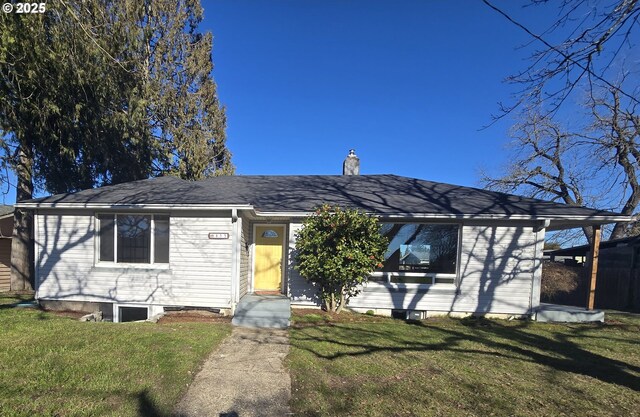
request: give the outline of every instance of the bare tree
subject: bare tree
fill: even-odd
[[[609,2],[594,2],[586,0],[565,0],[551,3],[546,0],[532,0],[527,6],[543,6],[551,9],[557,7],[557,16],[544,31],[536,32],[504,10],[498,7],[488,0],[483,0],[484,3],[530,36],[533,41],[525,46],[535,48],[531,55],[528,66],[521,71],[507,78],[507,81],[520,87],[516,94],[514,103],[500,105],[501,112],[495,117],[500,118],[523,105],[528,106],[546,103],[546,108],[551,115],[556,112],[573,92],[585,89],[590,92],[597,90],[598,85],[617,90],[619,95],[637,104],[640,102],[636,91],[630,91],[629,85],[618,84],[613,81],[619,72],[618,64],[636,47],[635,43],[640,32],[640,2],[636,0],[616,0]]]
[[[636,214],[640,201],[639,174],[640,170],[639,129],[640,121],[637,111],[640,104],[637,72],[631,72],[626,59],[633,53],[640,30],[640,0],[613,0],[609,3],[584,0],[565,0],[554,2],[531,0],[525,7],[543,6],[558,12],[547,27],[538,33],[489,0],[482,1],[530,36],[531,42],[524,46],[534,48],[527,66],[521,71],[508,77],[507,81],[519,86],[512,104],[501,105],[496,120],[518,109],[521,122],[514,127],[511,163],[501,176],[484,175],[482,181],[487,187],[577,205],[617,211],[627,215]],[[584,116],[580,111],[571,113],[573,127],[571,131],[558,122],[558,111],[572,94],[578,94],[588,110]],[[634,233],[640,227],[637,222],[631,226],[625,223],[615,224],[609,238],[617,238]],[[584,234],[591,242],[591,230],[585,227]]]
[[[632,103],[627,107],[623,106],[620,99],[620,90],[614,88],[593,97],[588,102],[588,118],[584,126],[571,133],[552,119],[548,113],[533,111],[528,112],[520,123],[514,127],[510,163],[503,174],[496,176],[484,174],[481,180],[487,188],[508,192],[515,192],[529,196],[562,202],[569,205],[584,206],[616,211],[629,216],[636,214],[640,205],[640,116],[636,112],[637,105]],[[611,230],[609,240],[635,234],[637,223],[617,223]],[[583,228],[584,235],[590,243],[592,233],[590,228]]]
[[[609,172],[614,176],[611,186],[618,190],[612,197],[618,199],[616,206],[621,213],[630,216],[635,214],[640,202],[640,116],[636,111],[639,103],[627,101],[629,106],[623,106],[621,98],[621,91],[616,88],[611,88],[600,97],[593,97],[590,103],[593,120],[590,133],[583,136],[589,146],[595,153],[603,167],[607,167]],[[617,223],[613,229],[610,239],[620,238],[626,236],[636,228],[638,224]]]
[[[525,116],[522,121],[513,128],[513,140],[510,144],[512,161],[501,177],[483,173],[481,180],[486,188],[507,192],[515,192],[532,197],[558,201],[569,205],[582,206],[586,204],[585,187],[586,178],[589,174],[580,163],[582,151],[577,144],[574,136],[550,118],[537,111],[531,110]],[[583,229],[586,238],[591,242],[592,232],[588,227]]]

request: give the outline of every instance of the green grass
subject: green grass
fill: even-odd
[[[495,321],[480,319],[430,319],[414,323],[347,313],[344,317],[316,316],[294,315],[294,326],[291,330],[291,352],[288,359],[293,389],[292,409],[297,416],[579,416],[640,416],[640,315],[608,314],[608,324],[547,324],[524,321]]]
[[[17,297],[0,296],[0,416],[168,416],[208,354],[231,331],[228,324],[194,323],[165,324],[135,323],[118,324],[110,323],[85,323],[28,308],[8,308],[8,304],[19,301]]]

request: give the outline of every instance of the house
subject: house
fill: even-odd
[[[35,211],[36,298],[44,305],[54,308],[99,309],[115,322],[150,316],[172,307],[217,308],[232,314],[241,298],[248,293],[267,291],[285,294],[294,306],[318,306],[315,289],[293,269],[296,235],[303,219],[324,203],[360,209],[380,217],[383,232],[390,242],[383,268],[373,273],[360,295],[350,300],[350,308],[388,313],[394,310],[417,311],[421,314],[458,313],[528,315],[540,304],[540,269],[545,230],[607,223],[629,219],[617,214],[483,190],[392,175],[358,175],[359,159],[351,152],[342,168],[347,175],[254,176],[228,176],[190,182],[171,177],[155,178],[26,201],[18,205]]]
[[[10,291],[11,287],[10,283],[11,263],[11,246],[14,223],[14,219],[13,215],[14,211],[14,207],[10,205],[0,205],[0,292]]]

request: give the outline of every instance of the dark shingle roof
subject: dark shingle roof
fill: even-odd
[[[12,205],[0,205],[0,217],[5,217],[14,213],[14,206]]]
[[[105,204],[151,204],[184,205],[250,204],[259,212],[309,212],[322,203],[358,208],[372,213],[395,215],[422,214],[457,216],[532,216],[536,218],[611,216],[616,213],[571,206],[469,187],[459,186],[392,175],[328,176],[316,175],[298,176],[233,176],[217,177],[195,182],[190,182],[171,177],[162,177],[31,200],[26,203]]]
[[[198,183],[185,181],[175,177],[167,176],[131,182],[85,190],[73,193],[61,194],[26,201],[21,203],[37,202],[41,203],[88,204],[161,204],[204,203],[195,191]]]

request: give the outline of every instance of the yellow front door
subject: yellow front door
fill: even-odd
[[[283,226],[256,226],[255,233],[254,284],[254,290],[259,291],[280,291],[282,282],[283,243],[285,230]]]

